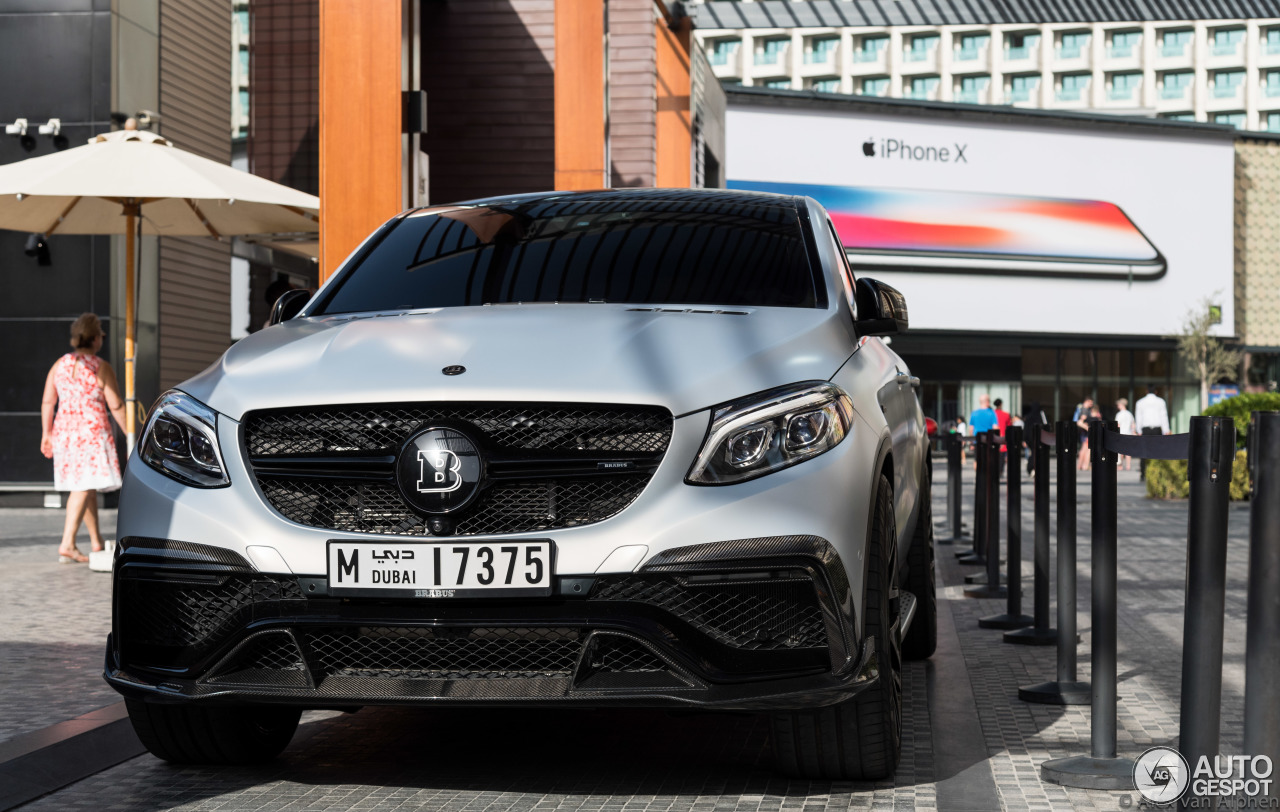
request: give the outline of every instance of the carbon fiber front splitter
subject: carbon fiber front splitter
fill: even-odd
[[[711,684],[670,662],[665,675],[623,675],[626,679],[614,680],[575,676],[550,676],[539,679],[411,679],[383,675],[327,676],[318,685],[303,677],[297,685],[244,684],[159,677],[126,671],[115,662],[109,641],[104,677],[110,685],[125,697],[160,703],[193,703],[201,705],[272,704],[318,708],[346,708],[370,705],[580,707],[688,708],[748,711],[807,709],[840,703],[874,684],[879,674],[874,638],[866,638],[858,658],[841,676],[828,673],[728,684]],[[609,637],[626,633],[604,631]]]

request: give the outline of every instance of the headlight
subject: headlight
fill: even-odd
[[[139,448],[140,457],[152,467],[170,477],[191,486],[209,488],[227,486],[229,482],[220,452],[216,430],[216,412],[183,392],[173,390],[162,395],[153,408],[147,422]]]
[[[851,399],[838,386],[823,382],[808,382],[779,388],[716,407],[707,436],[686,478],[689,484],[728,484],[752,479],[795,464],[820,454],[839,444],[851,428],[853,413]]]

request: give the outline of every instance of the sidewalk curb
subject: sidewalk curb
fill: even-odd
[[[0,743],[0,812],[4,812],[48,794],[146,752],[128,720],[124,702],[118,702],[83,715]]]
[[[989,812],[994,808],[1003,808],[992,771],[985,738],[951,608],[953,602],[940,596],[938,602],[938,648],[928,663],[928,698],[935,764],[936,790],[936,809],[940,812]]]

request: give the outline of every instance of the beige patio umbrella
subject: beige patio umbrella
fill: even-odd
[[[136,434],[135,359],[136,235],[232,237],[250,235],[319,233],[319,198],[176,148],[159,135],[145,131],[123,130],[96,136],[88,145],[0,166],[0,228],[45,234],[126,235],[125,386],[128,448],[131,452]]]

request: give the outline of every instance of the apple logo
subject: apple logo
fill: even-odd
[[[868,139],[862,146],[863,155],[870,157],[874,157],[875,153],[875,147],[874,140]]]

